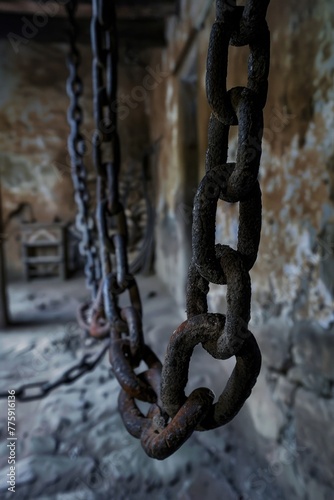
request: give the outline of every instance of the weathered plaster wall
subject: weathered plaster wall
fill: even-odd
[[[209,32],[207,27],[202,33],[201,26],[208,15],[213,20],[212,2],[199,1],[201,2],[183,2],[181,9],[181,18],[170,18],[167,29],[168,47],[161,54],[157,53],[152,59],[152,65],[160,70],[162,74],[161,82],[152,96],[150,107],[152,118],[150,124],[152,137],[162,137],[158,162],[158,173],[156,187],[157,204],[156,245],[156,269],[182,308],[184,304],[186,278],[191,252],[191,233],[192,203],[205,155],[207,128],[209,113],[207,104],[203,97],[203,81],[205,44]],[[191,134],[196,143],[196,149],[190,152],[187,137]],[[196,108],[193,112],[193,119],[189,119],[189,111],[185,117],[185,108],[190,107],[190,101]],[[190,81],[195,89],[196,101],[192,90],[190,95]],[[203,50],[200,58],[197,52]],[[204,44],[198,42],[203,39]]]
[[[58,46],[41,46],[31,42],[15,55],[8,42],[2,41],[0,46],[1,54],[2,91],[0,96],[1,102],[0,110],[1,172],[3,195],[6,244],[7,265],[10,272],[18,272],[20,268],[19,218],[14,215],[21,202],[31,205],[35,218],[42,222],[51,222],[56,215],[64,220],[72,217],[74,205],[71,201],[71,187],[67,176],[52,165],[53,160],[66,167],[66,99],[64,95],[64,84],[66,77],[65,48]],[[9,221],[8,217],[11,213],[13,217]]]
[[[68,71],[66,65],[67,46],[58,44],[42,44],[31,41],[27,44],[22,46],[16,55],[8,41],[4,40],[0,42],[0,57],[1,85],[0,100],[0,168],[3,193],[4,216],[6,241],[7,269],[9,276],[22,276],[20,233],[20,214],[25,221],[29,218],[29,212],[26,208],[21,214],[17,212],[23,202],[31,206],[35,219],[40,222],[52,222],[56,217],[66,222],[74,221],[76,209],[74,201],[70,173],[70,162],[67,150],[68,125],[66,115],[68,103],[65,87]],[[146,74],[145,69],[133,63],[127,63],[122,60],[119,75],[120,109],[119,122],[122,148],[123,170],[131,170],[131,175],[140,168],[143,151],[148,145],[148,135],[147,116],[143,95],[138,88]],[[92,148],[90,143],[94,127],[92,116],[91,55],[89,46],[81,46],[82,56],[81,75],[84,81],[84,96],[81,102],[86,113],[82,131],[87,141],[86,165],[91,175],[90,188],[94,194],[94,172],[91,156]]]
[[[268,13],[272,44],[268,102],[265,111],[265,125],[260,177],[263,194],[263,229],[258,261],[251,273],[253,294],[251,329],[256,335],[263,353],[263,366],[261,375],[252,396],[236,421],[241,430],[253,429],[244,436],[268,460],[268,468],[250,479],[255,498],[269,498],[270,491],[278,482],[285,487],[287,498],[331,498],[334,485],[333,462],[334,374],[331,361],[334,353],[334,128],[334,4],[329,0],[298,2],[291,0],[284,2],[271,2]],[[179,66],[180,55],[205,4],[200,2],[182,2],[182,19],[169,21],[170,45],[154,62],[170,73],[161,84],[152,103],[152,134],[163,135],[159,160],[159,181],[157,199],[157,272],[172,290],[180,305],[184,308],[184,285],[189,256],[188,246],[190,233],[184,229],[190,224],[189,199],[182,198],[185,182],[193,186],[203,174],[209,112],[205,95],[205,68],[208,39],[214,15],[212,8],[204,26],[193,39],[192,50],[196,52],[198,91],[197,118],[198,143],[197,160],[193,166],[193,176],[185,173],[182,157],[187,134],[180,126],[181,111],[184,104],[180,98],[187,57]],[[216,235],[217,241],[236,246],[238,206],[221,203],[218,209]],[[228,87],[246,84],[248,49],[230,48]],[[211,286],[210,306],[213,311],[225,311],[225,287]],[[237,128],[230,133],[229,160],[233,162],[236,152]],[[223,364],[230,369],[234,362]]]

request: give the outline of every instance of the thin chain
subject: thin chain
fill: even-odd
[[[70,133],[68,139],[68,148],[71,160],[71,170],[74,189],[74,196],[77,206],[76,228],[81,232],[81,241],[79,246],[80,252],[85,257],[85,272],[87,287],[91,289],[92,293],[92,299],[96,297],[100,276],[100,265],[98,255],[98,249],[96,245],[97,239],[95,221],[90,212],[90,199],[87,184],[87,174],[84,162],[85,148],[85,141],[80,129],[83,119],[83,112],[80,104],[83,88],[82,81],[78,73],[81,60],[76,41],[76,31],[75,14],[77,7],[77,0],[71,0],[66,6],[70,23],[70,52],[67,59],[69,71],[69,76],[67,82],[67,92],[70,99],[70,103],[67,116],[70,127]]]
[[[68,110],[68,120],[70,127],[70,133],[68,139],[68,148],[71,159],[71,172],[78,212],[76,220],[76,225],[82,236],[80,251],[85,258],[85,271],[87,287],[91,289],[95,307],[99,300],[99,294],[100,266],[97,248],[95,243],[97,239],[95,221],[90,212],[90,202],[87,184],[87,175],[84,162],[85,148],[85,141],[80,131],[83,118],[83,112],[80,103],[83,88],[82,81],[78,73],[81,58],[77,47],[76,38],[77,32],[75,18],[78,0],[70,0],[66,5],[70,26],[70,52],[67,59],[69,74],[67,82],[67,92],[70,99],[70,104]],[[69,369],[65,370],[58,378],[52,381],[41,381],[23,384],[14,390],[17,398],[21,402],[36,400],[43,398],[51,391],[64,384],[70,384],[94,368],[103,358],[109,346],[109,342],[104,341],[102,349],[89,354],[83,354],[79,362]],[[89,330],[92,325],[83,324],[82,315],[78,315],[79,324],[85,330]],[[0,399],[8,396],[8,392],[0,392]],[[98,310],[96,315],[92,314],[92,318],[99,321]],[[102,330],[101,325],[94,325],[98,331]]]
[[[87,353],[83,354],[80,360],[70,368],[65,370],[64,372],[55,379],[51,381],[41,381],[23,384],[19,387],[15,389],[15,395],[18,401],[24,402],[41,399],[45,397],[50,392],[60,386],[73,383],[76,380],[95,368],[97,365],[103,358],[109,347],[109,341],[105,340],[97,352]],[[0,392],[0,398],[8,398],[8,391],[4,392]]]

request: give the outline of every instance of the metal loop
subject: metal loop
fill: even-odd
[[[210,122],[209,133],[209,140],[214,141],[215,147],[212,149],[209,145],[206,161],[206,172],[211,176],[208,196],[211,196],[211,190],[220,189],[219,198],[225,201],[233,203],[245,199],[249,194],[257,180],[262,150],[261,145],[263,130],[263,114],[257,103],[257,98],[251,89],[240,87],[235,87],[226,94],[230,97],[231,105],[235,112],[238,118],[239,127],[238,136],[238,145],[236,163],[226,163],[228,131],[229,127],[225,125],[219,125],[216,119],[212,118]],[[221,152],[219,152],[218,144],[220,144]],[[212,183],[218,185],[212,187]],[[215,141],[223,140],[219,143]],[[223,165],[220,160],[224,160]]]
[[[22,402],[24,402],[36,400],[41,399],[46,396],[47,391],[45,390],[46,384],[47,386],[47,381],[44,381],[40,382],[35,382],[26,384],[20,388],[16,390],[15,391],[15,395],[18,400]],[[38,388],[38,391],[32,394],[31,395],[27,394],[31,388]],[[9,393],[7,393],[6,398],[8,394]]]
[[[231,44],[239,47],[250,44],[257,36],[265,19],[270,0],[247,0],[245,7],[237,7],[238,15],[238,25],[237,29],[233,34],[231,38]]]
[[[123,206],[120,202],[118,203],[117,212],[110,214],[108,207],[108,201],[105,199],[99,203],[97,210],[99,227],[101,236],[103,239],[103,244],[108,248],[109,252],[115,253],[115,249],[112,234],[112,232],[117,235],[121,236],[125,239],[123,245],[125,244],[127,235],[127,228],[126,219]],[[118,251],[119,255],[118,256],[119,260],[122,260],[120,253],[124,253],[124,249],[122,250],[119,246]],[[117,243],[120,245],[122,244],[119,240]],[[123,261],[127,258],[123,256]]]
[[[246,331],[250,317],[250,310],[251,288],[249,275],[245,268],[238,252],[226,246],[217,245],[217,256],[220,260],[220,264],[222,269],[222,275],[226,277],[227,285],[227,290],[226,299],[227,303],[226,324],[224,329],[224,333],[218,341],[221,359],[224,359],[225,352],[235,354],[234,347],[235,338],[239,338],[242,333]],[[187,298],[187,315],[188,319],[196,315],[207,313],[207,296],[209,285],[209,281],[201,276],[195,265],[191,265],[189,273],[189,288],[190,292]],[[200,286],[206,283],[206,287],[201,290]]]
[[[215,223],[218,199],[221,197],[222,187],[227,184],[230,177],[228,169],[232,165],[226,164],[225,169],[220,166],[214,169],[210,170],[202,180],[195,196],[193,214],[193,235],[192,239],[193,247],[193,260],[197,268],[202,276],[209,281],[218,284],[227,284],[227,279],[220,261],[221,257],[216,253],[220,246],[215,245]],[[256,259],[260,239],[261,223],[261,193],[258,181],[256,183],[248,197],[244,201],[240,202],[239,219],[238,246],[238,252],[244,264],[246,270],[249,271],[253,265]]]
[[[133,397],[129,395],[122,389],[121,389],[118,400],[118,407],[123,421],[127,430],[133,437],[140,438],[144,427],[149,423],[146,417],[141,413],[136,404]],[[152,388],[155,393],[157,403],[160,404],[160,392],[161,372],[161,368],[150,368],[137,376]],[[164,425],[168,419],[168,415],[164,413]]]
[[[127,394],[139,400],[152,403],[156,402],[157,399],[155,391],[146,383],[140,379],[134,371],[134,369],[137,365],[131,357],[130,348],[130,343],[128,339],[123,339],[119,333],[115,329],[111,328],[111,342],[109,352],[109,359],[113,369],[114,374],[122,388],[126,391]],[[142,360],[144,360],[148,368],[156,368],[161,369],[161,362],[154,353],[147,345],[142,345]]]
[[[107,276],[105,286],[105,295],[108,294],[115,297],[121,294],[126,291],[128,291],[130,300],[130,305],[136,310],[140,317],[142,317],[142,305],[137,283],[133,275],[129,273],[126,277],[125,287],[120,288],[117,281],[117,276],[113,273]],[[107,319],[112,322],[112,317]]]
[[[158,460],[163,460],[167,458],[177,451],[189,438],[205,417],[214,398],[213,392],[206,388],[198,388],[192,392],[185,402],[167,426],[161,429],[154,423],[161,414],[161,410],[158,406],[153,407],[149,415],[152,419],[152,423],[150,427],[144,427],[141,439],[141,443],[147,455]]]
[[[80,327],[85,331],[89,332],[92,337],[101,339],[109,336],[110,328],[110,323],[106,320],[105,315],[103,304],[103,281],[101,280],[96,296],[93,302],[85,303],[79,307],[77,315],[78,322]]]
[[[119,410],[124,424],[129,433],[133,436],[141,440],[142,446],[148,456],[160,460],[166,459],[178,450],[191,435],[195,429],[205,417],[215,397],[210,389],[200,388],[193,391],[172,420],[168,423],[168,417],[159,404],[153,404],[150,409],[146,418],[138,408],[133,397],[129,396],[124,390],[121,390],[118,401]],[[144,372],[145,378],[155,390],[159,402],[159,393],[156,388],[159,376],[158,370],[152,377],[151,371]],[[151,381],[147,376],[151,375]]]
[[[144,346],[144,341],[141,316],[140,318],[137,310],[133,307],[126,307],[121,310],[121,318],[127,323],[130,345],[130,349],[133,360],[140,361],[142,358],[142,353]]]
[[[207,99],[213,113],[217,119],[226,125],[237,125],[237,118],[227,93],[226,83],[227,73],[228,51],[231,34],[233,29],[233,25],[224,23],[217,20],[213,25],[210,36],[208,51],[206,79],[206,85]],[[220,64],[216,63],[220,60]]]
[[[164,408],[172,418],[187,399],[183,389],[187,386],[189,365],[194,347],[201,342],[206,349],[219,360],[236,355],[236,365],[229,379],[223,392],[216,403],[212,405],[204,421],[200,425],[199,430],[214,428],[226,424],[237,414],[250,394],[260,370],[261,362],[261,355],[254,337],[248,330],[240,332],[239,337],[234,338],[233,353],[230,345],[222,347],[218,345],[225,325],[225,316],[218,314],[202,314],[191,318],[180,325],[178,329],[172,335],[167,351],[162,372],[161,398]]]

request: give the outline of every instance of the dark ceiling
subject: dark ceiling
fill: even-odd
[[[24,38],[29,29],[25,28],[30,22],[35,26],[33,40],[40,42],[66,42],[68,38],[67,29],[68,27],[65,8],[61,5],[66,1],[49,0],[53,6],[56,14],[52,15],[47,14],[46,6],[42,6],[48,0],[0,0],[0,38],[7,38],[9,33],[13,33]],[[177,13],[179,0],[116,0],[118,19],[118,30],[120,42],[145,48],[163,46],[165,42],[165,20],[169,16]],[[79,34],[79,40],[83,43],[89,43],[90,37],[91,0],[79,0],[77,15]],[[40,27],[35,25],[40,22]]]

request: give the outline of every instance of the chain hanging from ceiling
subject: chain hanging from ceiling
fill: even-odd
[[[187,318],[171,336],[163,366],[152,350],[145,344],[142,326],[142,306],[136,281],[129,269],[127,254],[127,228],[125,212],[119,196],[120,147],[117,126],[117,40],[115,2],[108,0],[92,0],[93,12],[91,26],[93,58],[93,81],[95,132],[93,139],[93,155],[97,178],[96,226],[89,213],[89,201],[86,187],[86,172],[83,164],[84,144],[80,129],[82,111],[78,102],[82,92],[82,83],[78,76],[79,56],[75,43],[74,16],[77,0],[71,0],[68,10],[72,27],[70,66],[68,89],[71,100],[68,116],[71,128],[68,146],[72,161],[72,175],[79,215],[76,221],[83,234],[82,250],[85,254],[87,283],[92,288],[93,306],[88,317],[82,309],[79,316],[82,327],[94,337],[102,340],[102,349],[96,356],[86,356],[74,367],[54,382],[27,384],[17,391],[18,399],[29,400],[42,397],[59,384],[71,382],[95,366],[107,349],[114,374],[121,387],[118,403],[123,422],[130,434],[139,439],[148,456],[162,460],[173,454],[194,432],[212,429],[226,424],[237,414],[250,394],[261,368],[261,355],[254,336],[248,329],[250,317],[251,286],[249,272],[256,260],[261,232],[261,192],[258,180],[263,128],[263,110],[267,97],[270,45],[269,32],[265,17],[270,0],[247,0],[245,7],[236,6],[236,0],[216,0],[216,18],[211,31],[208,53],[206,84],[208,101],[212,110],[209,125],[205,175],[200,184],[194,199],[192,236],[193,256],[189,269],[187,288]],[[216,359],[223,360],[236,356],[236,365],[221,395],[215,404],[213,392],[207,388],[197,388],[187,397],[185,393],[193,348],[199,343]],[[219,199],[232,203],[239,202],[239,224],[237,250],[215,242],[215,219]],[[247,87],[236,87],[226,91],[229,45],[240,46],[250,45]],[[207,298],[210,283],[227,285],[227,314],[208,313]],[[229,128],[238,125],[238,146],[236,162],[227,162]],[[152,404],[146,416],[137,408],[136,399]],[[119,297],[127,291],[130,305],[120,308]],[[38,385],[39,394],[31,397],[25,391]],[[148,369],[138,374],[137,369],[143,361]],[[95,244],[96,233],[98,237],[99,260]]]

